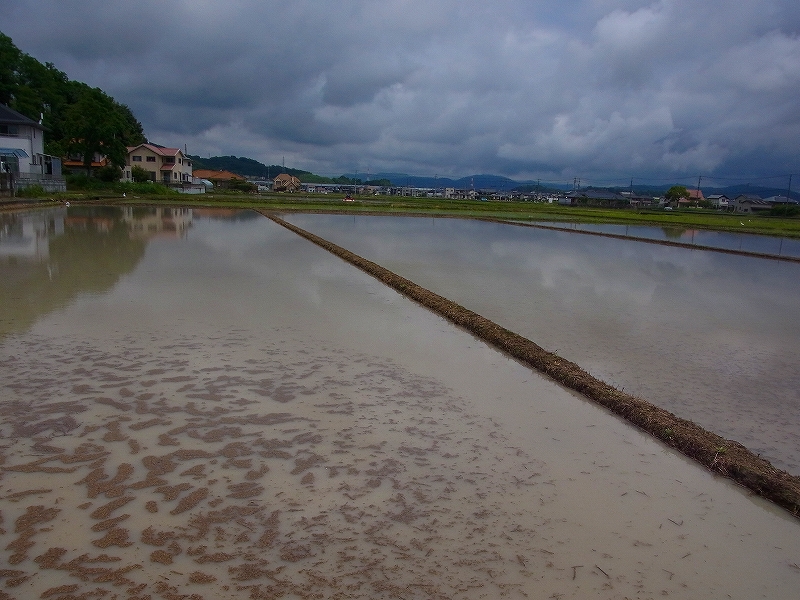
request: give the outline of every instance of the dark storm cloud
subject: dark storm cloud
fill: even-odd
[[[334,175],[353,170],[381,170],[458,176],[475,172],[496,172],[519,178],[670,178],[703,173],[720,177],[758,177],[799,170],[800,103],[795,100],[800,78],[800,5],[794,0],[752,0],[748,2],[674,0],[482,1],[474,0],[344,0],[340,2],[195,1],[116,3],[1,0],[2,29],[20,49],[65,71],[71,77],[102,88],[135,111],[151,140],[202,154],[237,154]]]

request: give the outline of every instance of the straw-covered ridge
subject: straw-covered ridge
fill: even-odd
[[[739,443],[722,437],[644,400],[621,391],[590,375],[578,365],[542,348],[530,340],[519,335],[360,256],[285,221],[267,211],[258,211],[270,219],[361,269],[397,291],[440,315],[512,357],[547,375],[564,386],[576,391],[601,405],[711,470],[727,477],[791,512],[794,516],[800,516],[800,478],[775,468],[771,463],[752,452]]]

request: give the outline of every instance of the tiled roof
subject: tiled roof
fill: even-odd
[[[64,167],[75,167],[73,168],[85,167],[85,163],[81,160],[75,159],[66,159],[61,162]],[[109,164],[108,158],[104,157],[99,161],[91,161],[91,168],[98,168],[103,167]]]
[[[243,181],[244,177],[228,171],[222,170],[200,169],[195,169],[192,173],[194,177],[211,180],[229,180],[234,179]]]
[[[126,147],[129,154],[139,148],[145,148],[159,155],[166,156],[175,156],[181,151],[177,148],[170,148],[160,147],[149,143],[146,143],[135,146]]]
[[[21,124],[37,128],[43,131],[44,127],[33,120],[12,109],[5,105],[0,104],[0,123],[11,124]]]

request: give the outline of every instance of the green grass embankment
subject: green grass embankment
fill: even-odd
[[[315,194],[265,194],[251,195],[233,192],[219,192],[197,195],[172,194],[168,195],[148,194],[138,188],[123,196],[118,191],[110,190],[73,191],[57,195],[46,195],[39,200],[25,199],[26,205],[49,206],[67,201],[73,203],[144,204],[149,205],[191,207],[212,207],[264,209],[280,212],[330,213],[484,218],[514,220],[525,222],[544,222],[646,225],[675,229],[698,229],[767,235],[800,239],[800,218],[792,218],[737,214],[700,209],[686,209],[671,211],[652,209],[614,209],[525,202],[486,202],[480,201],[378,196],[357,196],[353,202],[344,202],[341,195]],[[18,204],[0,198],[0,209]]]

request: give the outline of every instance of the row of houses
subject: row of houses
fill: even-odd
[[[662,197],[643,196],[627,192],[615,192],[604,190],[574,190],[558,199],[560,204],[573,205],[598,205],[623,208],[628,207],[658,207],[685,208],[693,206],[710,206],[719,210],[742,213],[750,213],[767,212],[778,206],[798,206],[798,201],[785,196],[777,195],[765,198],[750,194],[741,194],[730,198],[724,194],[714,194],[704,197],[702,190],[688,190],[688,198],[681,198],[676,202],[668,202]]]
[[[44,150],[45,126],[0,103],[0,194],[10,196],[23,189],[36,185],[49,192],[66,192],[65,174],[71,172],[83,172],[86,168],[82,156],[70,156],[63,158],[46,154]],[[211,185],[226,187],[231,181],[244,180],[241,176],[229,172],[204,170],[193,171],[192,161],[184,150],[147,143],[127,148],[127,159],[120,181],[133,182],[133,169],[136,165],[147,172],[151,181],[162,183],[184,193],[203,193]],[[95,171],[108,165],[107,156],[95,155],[89,165],[90,170]]]
[[[296,177],[283,173],[271,180],[250,180],[256,190],[287,192],[305,191],[310,193],[341,192],[365,195],[383,195],[421,197],[439,197],[447,199],[478,199],[498,201],[541,201],[572,205],[600,205],[616,207],[649,207],[666,205],[663,198],[602,190],[574,190],[566,194],[554,195],[508,191],[443,188],[431,188],[330,184],[304,184]],[[66,191],[64,172],[84,170],[86,166],[80,156],[62,158],[44,154],[44,126],[4,105],[0,105],[0,193],[8,193],[37,184],[47,191]],[[143,169],[151,181],[161,183],[185,193],[204,193],[208,187],[226,188],[247,182],[245,178],[232,172],[203,169],[193,170],[192,161],[184,150],[146,143],[127,148],[127,158],[121,181],[132,182],[134,166]],[[798,205],[797,200],[778,195],[767,198],[746,194],[730,198],[723,194],[704,196],[700,189],[688,190],[689,198],[682,198],[672,205],[680,207],[709,203],[717,209],[745,213],[768,212],[776,206]],[[108,165],[107,157],[95,155],[89,169],[98,169]]]

